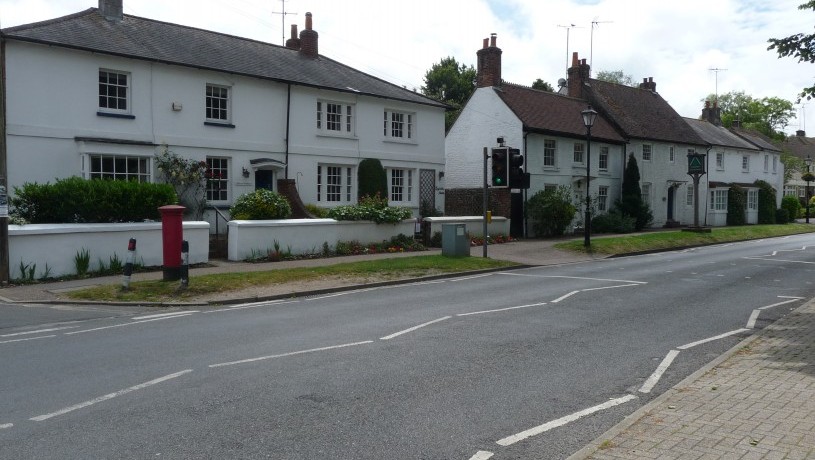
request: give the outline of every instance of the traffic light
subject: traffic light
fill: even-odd
[[[524,158],[521,154],[519,149],[509,148],[508,159],[508,186],[511,188],[523,188],[524,178],[524,172],[522,168],[524,162]]]
[[[506,187],[508,184],[507,168],[508,164],[507,148],[493,148],[491,156],[492,160],[492,179],[491,183],[493,187]]]

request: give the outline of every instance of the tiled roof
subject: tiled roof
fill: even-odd
[[[795,136],[791,136],[786,139],[780,144],[781,148],[789,152],[793,155],[804,160],[808,155],[815,160],[815,138],[800,136]]]
[[[497,94],[516,115],[522,122],[525,130],[564,136],[582,138],[586,137],[586,129],[582,119],[581,112],[587,108],[587,102],[583,100],[564,96],[554,93],[508,83],[504,83],[501,87],[493,87]],[[622,143],[626,141],[602,115],[598,115],[592,130],[592,138],[613,143]]]
[[[774,144],[771,139],[758,132],[741,128],[731,128],[730,130],[737,135],[743,138],[749,142],[764,150],[780,152],[781,148]]]
[[[646,89],[636,88],[589,78],[589,83],[585,86],[589,99],[596,108],[611,118],[626,137],[696,145],[707,145],[673,108],[657,93]]]
[[[707,143],[711,145],[746,150],[759,150],[758,147],[748,142],[722,126],[718,126],[707,121],[689,118],[684,118],[691,128]]]
[[[302,56],[300,52],[276,45],[200,29],[127,15],[120,22],[106,20],[95,7],[81,12],[51,20],[3,29],[0,33],[6,38],[170,64],[224,72],[294,84],[386,98],[440,107],[447,107],[439,102],[367,74],[325,57],[311,58]]]

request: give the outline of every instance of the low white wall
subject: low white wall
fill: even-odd
[[[449,217],[428,217],[423,220],[431,223],[430,237],[437,232],[442,232],[442,224],[452,224],[461,223],[465,224],[466,231],[472,236],[483,236],[483,216],[453,216]],[[489,235],[499,234],[509,235],[510,231],[510,220],[505,217],[493,217],[487,229]]]
[[[364,244],[384,241],[399,234],[413,236],[415,229],[415,219],[408,219],[395,224],[378,224],[367,221],[338,221],[331,219],[287,219],[285,220],[234,220],[229,222],[228,251],[228,259],[232,261],[244,260],[259,252],[265,254],[269,250],[274,248],[274,242],[278,241],[281,251],[289,250],[294,254],[321,252],[325,242],[333,251],[338,241],[357,241]]]
[[[75,257],[82,249],[88,249],[90,256],[90,271],[98,270],[100,258],[106,266],[115,253],[124,264],[127,257],[127,247],[130,238],[135,238],[137,242],[135,262],[148,266],[163,266],[163,256],[161,222],[149,223],[91,224],[45,224],[9,225],[9,269],[12,280],[22,278],[19,267],[21,262],[25,265],[36,264],[35,279],[43,276],[46,264],[50,270],[49,276],[75,275]],[[189,264],[208,263],[209,247],[209,224],[205,222],[183,222],[183,238],[189,242]]]

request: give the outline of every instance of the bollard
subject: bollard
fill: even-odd
[[[129,289],[131,277],[133,269],[133,264],[135,255],[136,245],[136,238],[130,238],[128,245],[128,252],[124,269],[122,283],[122,289],[126,290]]]
[[[183,239],[181,247],[181,256],[180,279],[180,287],[185,290],[189,284],[189,242]]]

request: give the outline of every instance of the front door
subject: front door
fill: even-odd
[[[674,220],[674,215],[675,187],[671,186],[668,187],[667,208],[667,220],[670,221]]]
[[[255,189],[266,189],[274,191],[274,177],[275,175],[273,170],[255,170]]]

